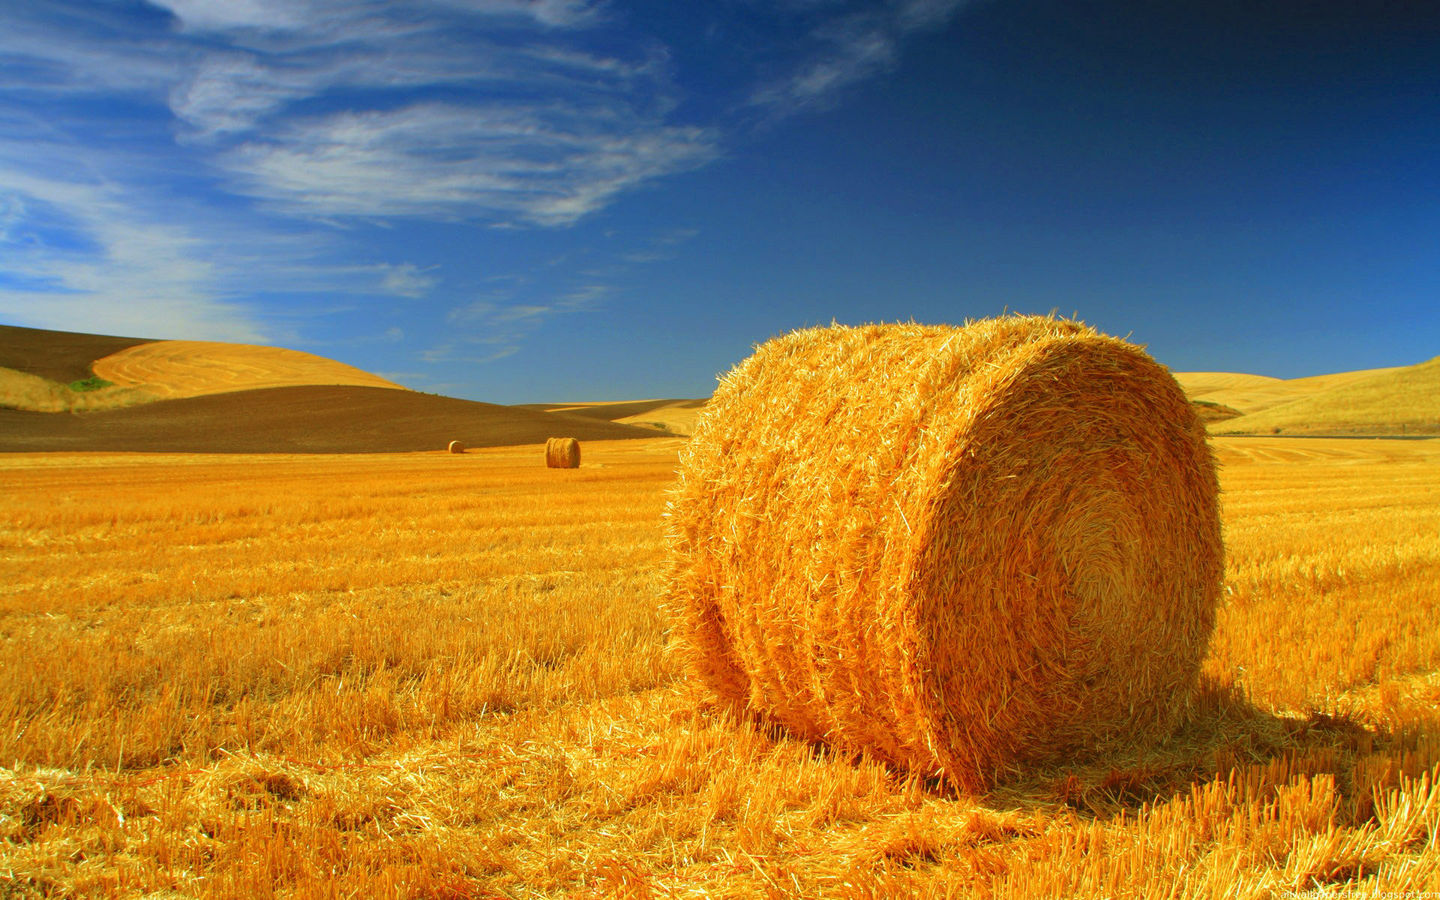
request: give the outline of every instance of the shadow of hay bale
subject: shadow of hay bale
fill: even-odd
[[[1419,778],[1440,763],[1440,723],[1432,721],[1398,731],[1365,723],[1356,717],[1315,711],[1302,715],[1278,715],[1251,702],[1238,687],[1202,678],[1193,704],[1174,736],[1147,750],[1077,759],[1069,765],[1047,767],[998,786],[979,800],[993,807],[1068,808],[1084,818],[1107,819],[1193,796],[1211,786],[1232,789],[1252,802],[1270,803],[1281,788],[1319,777],[1332,777],[1338,795],[1340,824],[1356,825],[1373,818],[1375,792],[1396,787],[1403,779]]]

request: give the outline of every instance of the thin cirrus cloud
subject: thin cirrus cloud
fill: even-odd
[[[680,61],[615,4],[590,0],[421,0],[403,5],[381,0],[154,0],[126,7],[85,0],[30,0],[0,10],[0,267],[0,312],[36,324],[149,334],[157,330],[248,342],[278,335],[268,323],[297,291],[422,299],[446,290],[446,273],[404,260],[346,260],[346,222],[397,224],[402,220],[543,229],[572,227],[639,187],[712,163],[744,130],[734,119],[686,120]],[[764,14],[804,22],[805,39],[782,51],[790,63],[783,78],[732,85],[733,98],[780,118],[829,101],[845,88],[892,66],[906,37],[947,21],[966,0],[895,0],[882,4],[808,0],[769,6]],[[494,311],[469,320],[493,329],[506,353],[541,320],[601,303],[614,287],[596,283],[582,302],[561,292],[540,302],[514,297],[515,312]],[[625,261],[637,265],[656,255],[642,252]]]
[[[7,118],[0,133],[0,209],[5,210],[5,227],[0,230],[0,311],[20,324],[150,337],[198,336],[220,340],[253,341],[261,336],[260,330],[215,286],[220,279],[212,244],[188,225],[139,211],[124,188],[104,174],[124,168],[119,158],[100,169],[92,153],[82,152],[19,119]]]
[[[570,225],[608,205],[616,196],[652,180],[697,168],[721,156],[722,131],[713,125],[669,121],[677,90],[661,51],[633,41],[630,55],[588,52],[575,36],[607,20],[604,6],[581,0],[431,0],[402,16],[391,3],[375,2],[248,0],[161,0],[187,29],[230,44],[208,52],[169,96],[170,108],[200,138],[223,138],[213,160],[232,176],[231,187],[285,214],[323,219],[407,217],[555,227]],[[947,22],[967,0],[898,0],[856,12],[822,5],[805,50],[785,78],[755,88],[751,102],[782,116],[831,100],[844,88],[892,66],[906,37]],[[367,91],[373,102],[317,113],[306,110],[339,92]],[[498,41],[482,25],[508,34]],[[452,34],[467,27],[466,40]]]
[[[887,3],[853,12],[833,13],[822,18],[808,35],[812,48],[784,77],[761,84],[751,94],[749,104],[768,110],[773,116],[786,117],[809,107],[823,106],[833,101],[846,87],[876,76],[897,62],[904,41],[914,35],[940,28],[972,0],[893,0]]]
[[[433,271],[410,264],[329,265],[316,262],[333,242],[327,235],[272,231],[233,219],[186,198],[169,197],[159,204],[133,186],[153,178],[156,162],[59,139],[18,119],[0,121],[0,174],[0,314],[21,325],[152,337],[173,337],[254,342],[292,337],[259,319],[243,298],[253,292],[332,294],[377,298],[422,296],[437,283]]]
[[[426,18],[399,14],[393,4],[249,0],[235,4],[192,0],[164,0],[185,28],[230,44],[209,52],[167,98],[174,115],[192,127],[191,137],[216,144],[213,161],[231,176],[229,187],[287,215],[325,219],[401,217],[547,226],[569,225],[604,206],[618,194],[646,181],[702,165],[717,154],[717,135],[708,128],[667,122],[669,79],[664,66],[643,50],[630,59],[597,54],[569,45],[561,32],[597,21],[597,6],[582,2],[497,0],[430,2]],[[529,42],[478,33],[461,42],[451,32],[487,23],[510,32],[530,26]],[[308,108],[336,106],[341,93],[349,102],[318,114]]]
[[[698,161],[697,142],[686,130],[648,129],[645,110],[636,103],[610,110],[594,86],[584,92],[594,111],[552,124],[571,138],[506,144],[472,126],[459,129],[440,152],[415,129],[443,128],[466,110],[458,103],[437,119],[437,105],[400,96],[442,86],[582,94],[575,86],[599,83],[613,101],[627,86],[652,80],[650,58],[623,63],[524,38],[592,20],[594,5],[581,2],[430,2],[411,22],[399,21],[391,4],[244,0],[164,2],[174,19],[125,17],[109,7],[67,0],[37,0],[0,13],[0,70],[10,83],[0,101],[0,269],[0,311],[13,320],[44,326],[251,341],[278,336],[261,309],[291,318],[294,301],[253,302],[245,294],[335,293],[420,298],[441,282],[435,272],[401,261],[359,266],[336,263],[323,228],[297,240],[296,232],[227,202],[220,208],[179,195],[167,179],[181,177],[259,198],[273,211],[314,218],[405,216],[513,222],[567,223],[657,170]],[[455,24],[497,23],[520,37],[466,65],[468,49],[447,34]],[[94,98],[117,100],[117,108],[165,110],[181,128],[93,116]],[[329,97],[337,91],[382,100],[386,108],[349,110]],[[331,114],[298,116],[292,107],[309,103],[341,107]],[[352,127],[369,115],[384,123],[368,136]],[[548,153],[562,164],[545,170],[530,153]],[[609,148],[609,154],[584,145],[587,138]],[[308,177],[288,166],[309,165]],[[466,140],[492,149],[480,154]]]
[[[169,10],[186,28],[202,31],[249,29],[269,32],[302,30],[321,34],[328,28],[346,29],[356,23],[383,17],[395,5],[388,0],[193,0],[153,0],[154,4]],[[544,26],[575,26],[594,20],[600,12],[600,5],[592,0],[431,0],[418,5],[490,17],[529,20]]]
[[[248,342],[260,341],[262,333],[234,303],[229,302],[214,289],[217,274],[196,237],[185,227],[159,222],[141,222],[102,189],[28,179],[0,167],[0,180],[25,192],[38,205],[86,211],[78,226],[101,250],[97,254],[46,246],[29,233],[30,215],[0,236],[0,252],[12,287],[0,291],[0,308],[19,324],[155,338],[182,337]]]
[[[288,213],[321,217],[408,217],[453,220],[482,216],[493,221],[555,226],[570,224],[607,204],[616,195],[648,179],[701,164],[716,152],[708,132],[697,128],[629,125],[623,110],[582,110],[564,105],[528,108],[515,106],[489,107],[425,104],[384,112],[344,113],[290,125],[265,140],[246,143],[223,157],[239,188]]]
[[[492,362],[513,355],[519,351],[526,338],[546,321],[557,315],[595,308],[611,294],[610,285],[602,283],[586,283],[565,290],[543,303],[517,296],[513,290],[497,289],[489,291],[485,297],[453,308],[447,315],[447,321],[454,329],[454,336],[422,352],[422,358],[429,362]]]

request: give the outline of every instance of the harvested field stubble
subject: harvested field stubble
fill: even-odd
[[[549,438],[546,443],[545,454],[546,466],[552,468],[578,468],[580,464],[580,448],[579,443],[575,438]]]
[[[803,736],[863,750],[978,792],[1029,764],[1144,744],[1170,734],[1188,703],[1215,621],[1223,558],[1214,466],[1202,427],[1172,376],[1137,347],[1072,322],[1041,317],[1010,317],[954,327],[883,325],[810,329],[772,340],[725,376],[685,451],[670,505],[670,598],[679,646],[713,691]]]
[[[1215,438],[1224,489],[1228,584],[1192,714],[1172,740],[1147,750],[1042,769],[982,797],[955,796],[851,753],[832,753],[696,703],[696,686],[664,651],[662,510],[681,441],[586,442],[587,466],[562,478],[535,465],[535,445],[469,451],[463,466],[436,466],[436,436],[418,454],[0,454],[0,812],[0,896],[235,898],[602,897],[749,898],[948,897],[1003,900],[1401,896],[1440,888],[1440,490],[1440,441]]]

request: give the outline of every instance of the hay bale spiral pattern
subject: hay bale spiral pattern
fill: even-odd
[[[976,793],[1028,766],[1152,741],[1172,731],[1189,699],[1214,625],[1223,561],[1214,464],[1202,426],[1173,377],[1139,348],[1069,320],[1013,316],[954,327],[907,324],[807,329],[771,340],[724,377],[684,452],[669,506],[669,599],[677,644],[712,691],[806,737],[862,750]]]
[[[552,468],[578,468],[580,464],[580,446],[577,439],[567,438],[549,438],[546,443],[545,454],[546,466]]]
[[[453,440],[449,442],[447,449],[450,454],[462,454],[465,452],[466,448],[463,442],[458,440]]]

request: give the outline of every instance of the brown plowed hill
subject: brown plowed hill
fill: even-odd
[[[135,346],[150,343],[150,339],[73,333],[0,324],[0,367],[12,369],[66,384],[91,377],[93,361]]]
[[[445,449],[449,440],[459,440],[472,447],[538,444],[553,436],[570,436],[582,441],[655,437],[655,431],[586,417],[517,408],[387,388],[354,386],[296,386],[215,394],[81,414],[58,414],[0,409],[0,451],[133,451],[258,453],[401,452]]]

